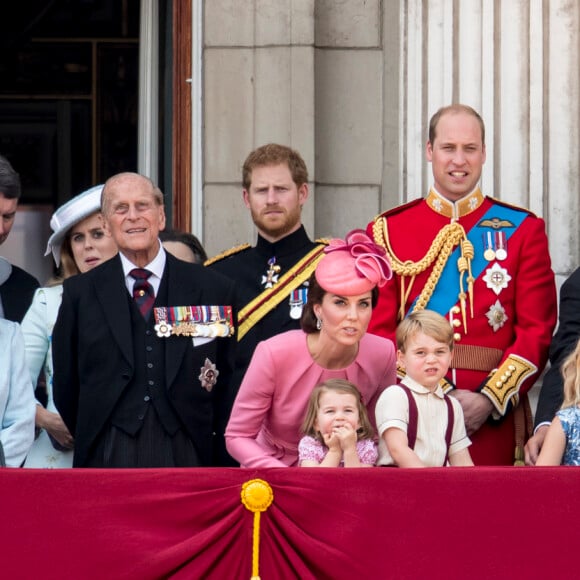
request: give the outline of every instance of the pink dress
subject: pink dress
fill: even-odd
[[[225,434],[228,452],[243,466],[255,468],[293,466],[298,465],[298,444],[301,437],[300,427],[305,416],[309,397],[313,388],[326,380],[333,378],[347,379],[359,388],[373,425],[376,401],[383,390],[396,381],[396,363],[394,346],[390,340],[366,333],[361,340],[357,357],[347,368],[330,371],[320,366],[312,359],[307,346],[307,336],[302,330],[293,330],[273,337],[258,344],[237,395]]]
[[[303,436],[299,443],[299,463],[305,460],[311,460],[320,463],[324,460],[329,450],[326,446],[316,439],[310,436]],[[375,465],[378,459],[378,450],[377,445],[372,439],[363,439],[357,441],[356,446],[357,454],[360,462],[369,465]],[[338,467],[344,467],[344,462],[342,459]]]

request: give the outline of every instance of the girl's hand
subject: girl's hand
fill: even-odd
[[[331,433],[324,433],[323,436],[325,445],[328,447],[329,451],[337,452],[341,452],[342,448],[340,439],[334,429]]]
[[[333,432],[336,436],[339,441],[340,447],[343,451],[355,449],[356,448],[357,436],[356,430],[354,428],[350,423],[344,423],[333,428]]]

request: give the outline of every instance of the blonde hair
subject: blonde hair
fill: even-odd
[[[422,333],[440,342],[448,345],[452,351],[454,343],[453,334],[453,329],[450,323],[441,315],[431,310],[421,310],[413,313],[401,321],[396,330],[396,338],[397,348],[404,353],[408,342],[411,337],[418,333]]]
[[[373,439],[375,431],[370,422],[367,411],[360,392],[354,384],[344,379],[329,379],[313,389],[309,399],[306,416],[302,425],[301,429],[304,434],[313,437],[324,445],[324,441],[319,431],[315,430],[315,424],[320,406],[319,402],[321,394],[328,392],[334,392],[350,394],[356,398],[359,415],[359,419],[360,427],[357,431],[357,440],[366,439]]]
[[[580,341],[578,341],[574,350],[566,358],[562,364],[561,368],[561,372],[564,383],[563,391],[565,395],[561,409],[577,406],[580,402]]]

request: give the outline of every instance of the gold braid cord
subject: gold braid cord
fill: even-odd
[[[460,274],[458,294],[462,313],[464,330],[467,331],[466,308],[466,299],[468,295],[471,311],[473,317],[473,287],[474,279],[471,272],[471,261],[474,255],[474,250],[472,244],[467,238],[464,228],[457,222],[452,222],[441,229],[438,233],[424,257],[416,262],[408,261],[401,261],[395,254],[390,243],[386,218],[382,217],[376,220],[373,225],[373,235],[375,242],[385,248],[391,262],[392,270],[401,277],[401,293],[399,319],[403,319],[405,315],[405,305],[412,288],[416,275],[423,272],[432,266],[432,270],[424,287],[415,304],[413,311],[423,310],[429,301],[441,276],[443,270],[451,254],[456,246],[461,244],[461,255],[457,264]],[[463,281],[465,272],[467,275],[467,294],[464,288]],[[410,282],[408,288],[406,287],[405,277],[410,277]]]

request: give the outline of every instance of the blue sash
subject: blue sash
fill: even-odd
[[[493,235],[500,229],[504,234],[507,242],[527,216],[528,212],[498,204],[494,204],[467,234],[468,239],[474,246],[474,257],[471,261],[471,268],[474,279],[478,278],[487,266],[488,262],[483,255],[485,247],[484,242],[489,232]],[[459,278],[459,271],[457,267],[457,261],[461,255],[461,249],[459,244],[447,261],[434,291],[425,308],[435,311],[445,316],[458,300]],[[418,296],[407,313],[411,313]],[[492,223],[497,223],[499,219],[499,227],[492,227]]]

